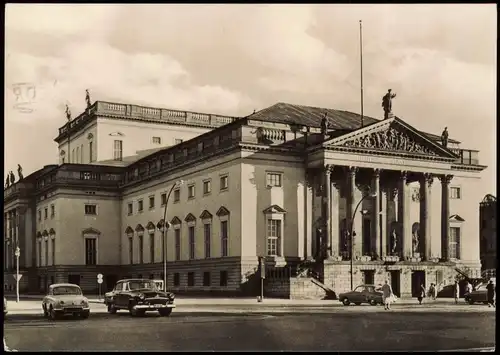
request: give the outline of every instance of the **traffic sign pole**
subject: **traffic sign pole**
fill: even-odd
[[[98,290],[99,295],[98,296],[100,301],[101,297],[101,286],[103,282],[103,276],[100,272],[97,276]]]

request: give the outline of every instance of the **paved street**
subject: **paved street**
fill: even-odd
[[[485,306],[429,307],[407,306],[394,307],[393,311],[384,311],[382,307],[362,306],[343,307],[317,306],[260,307],[256,306],[217,306],[183,307],[175,310],[171,317],[163,318],[153,313],[140,318],[131,318],[127,312],[120,312],[116,315],[106,314],[103,305],[93,304],[91,317],[87,320],[64,319],[55,322],[44,319],[38,311],[24,313],[14,312],[5,319],[5,335],[8,346],[20,351],[95,350],[132,350],[193,351],[197,350],[214,351],[237,350],[302,350],[306,351],[321,350],[337,351],[348,350],[391,350],[395,351],[414,350],[447,350],[492,347],[495,343],[495,311]]]

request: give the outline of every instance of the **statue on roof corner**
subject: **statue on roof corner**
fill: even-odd
[[[324,135],[326,135],[328,130],[328,123],[327,114],[326,112],[321,122],[321,133]]]
[[[23,178],[22,168],[20,164],[18,164],[18,174],[19,180],[22,180]]]
[[[87,107],[88,109],[91,105],[91,101],[89,91],[90,90],[86,89],[86,98],[85,98]]]
[[[71,112],[68,105],[66,103],[66,108],[65,113],[68,121],[71,121]]]
[[[447,130],[447,127],[445,127],[444,131],[442,132],[441,139],[442,146],[446,148],[448,144],[448,140],[449,134]]]
[[[384,110],[384,119],[388,119],[389,118],[389,114],[392,113],[392,99],[396,97],[396,93],[392,94],[392,89],[388,89],[388,91],[383,97],[382,102],[382,106]]]

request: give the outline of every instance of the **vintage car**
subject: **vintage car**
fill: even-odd
[[[114,314],[119,310],[128,310],[132,316],[141,316],[150,311],[158,311],[161,316],[169,316],[175,307],[174,303],[175,295],[170,292],[165,292],[158,289],[154,280],[144,279],[127,279],[118,281],[113,291],[106,293],[104,301],[109,313]]]
[[[4,318],[7,315],[8,311],[8,306],[6,298],[4,297],[3,301],[4,305],[3,304],[4,308],[3,306],[4,310]]]
[[[382,293],[377,290],[376,286],[372,285],[360,285],[353,290],[345,293],[341,293],[338,298],[340,302],[342,302],[346,307],[352,303],[359,305],[363,303],[367,303],[374,306],[378,304],[383,304]]]
[[[466,302],[472,305],[475,303],[481,303],[488,304],[487,293],[487,283],[483,283],[481,284],[476,286],[474,292],[473,290],[470,294],[466,294],[464,298]]]
[[[84,297],[81,289],[77,284],[64,283],[59,284],[54,284],[49,286],[48,293],[42,300],[42,307],[44,316],[54,320],[61,316],[67,315],[78,316],[85,319],[89,317],[90,313],[90,308],[88,299]]]

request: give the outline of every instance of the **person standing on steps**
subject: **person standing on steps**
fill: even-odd
[[[422,283],[419,290],[418,296],[417,298],[420,305],[422,304],[423,298],[425,298],[426,291],[424,286]]]
[[[453,288],[454,294],[455,304],[458,304],[459,297],[460,291],[458,280],[457,282],[456,280]]]
[[[487,292],[487,296],[488,306],[496,308],[495,305],[495,285],[494,285],[492,280],[489,280],[489,282],[487,286],[486,285]]]

